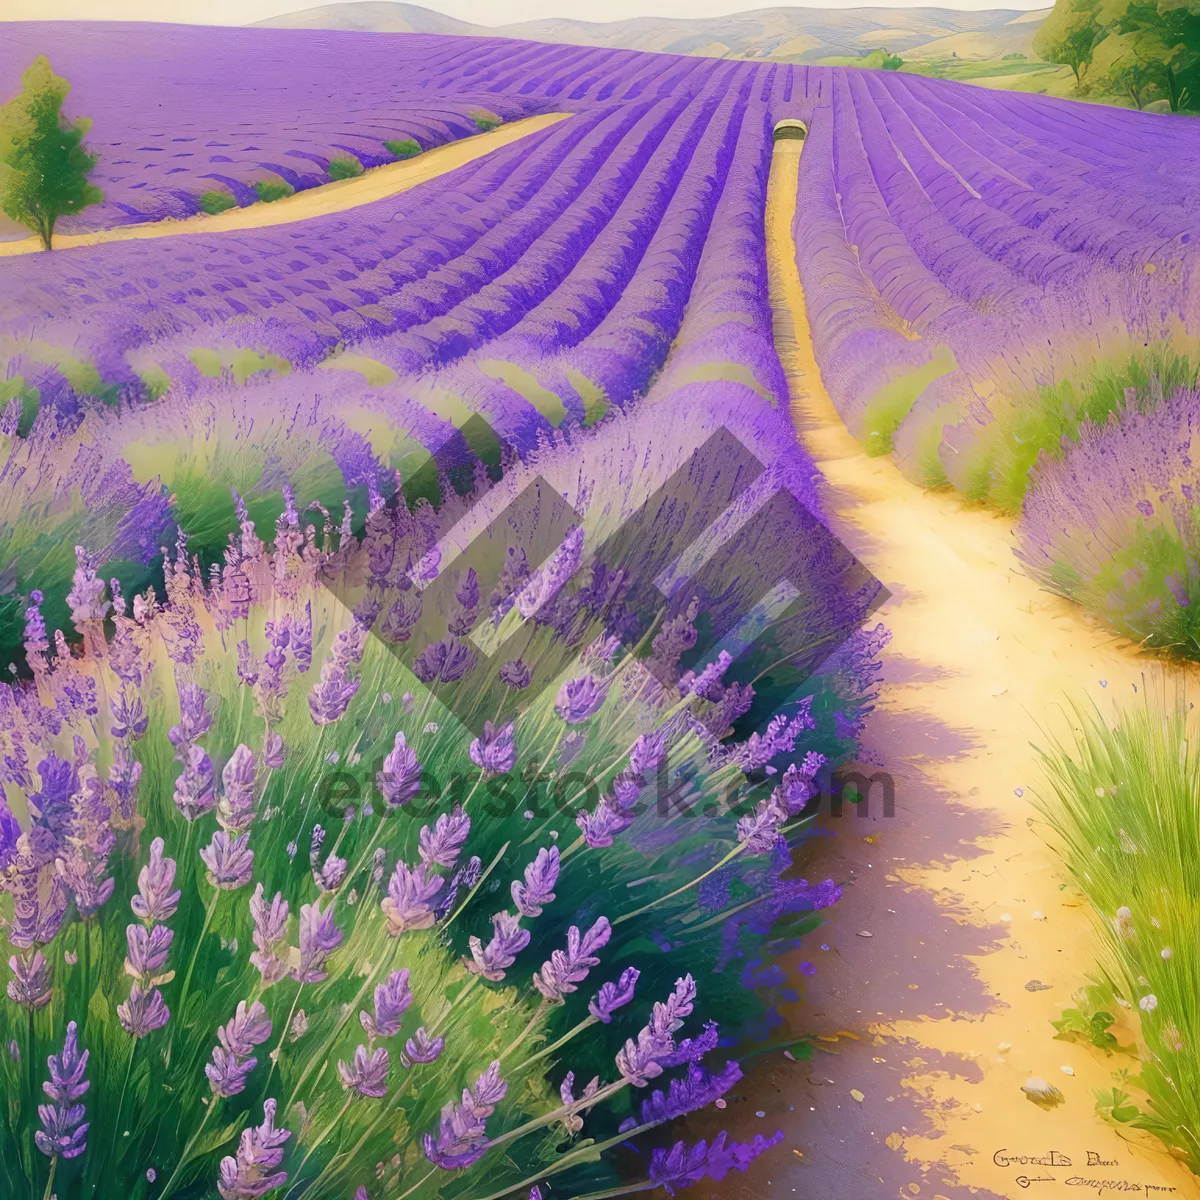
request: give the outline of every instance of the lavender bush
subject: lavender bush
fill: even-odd
[[[432,1195],[466,1177],[474,1195],[520,1193],[563,1173],[576,1194],[606,1182],[605,1148],[659,1130],[734,1086],[741,1072],[718,1049],[742,1028],[770,1035],[775,1000],[746,977],[764,956],[789,947],[837,897],[835,884],[784,879],[822,771],[851,749],[880,639],[855,639],[759,733],[733,733],[754,702],[754,686],[732,680],[727,654],[667,682],[697,638],[695,605],[654,631],[636,655],[606,633],[622,601],[619,563],[581,567],[582,538],[573,533],[539,573],[508,564],[493,587],[469,572],[457,580],[442,640],[429,643],[407,670],[397,655],[438,562],[434,531],[485,515],[446,488],[448,514],[373,498],[361,539],[347,522],[306,523],[288,502],[268,542],[245,513],[218,569],[206,575],[180,544],[164,558],[164,589],[127,596],[79,549],[68,600],[77,649],[44,622],[39,595],[30,597],[23,636],[32,680],[0,688],[0,732],[8,803],[0,813],[0,846],[11,969],[1,1065],[11,1102],[3,1115],[5,1188],[85,1194],[99,1180],[140,1197],[367,1196]],[[743,1168],[774,1139],[736,1146],[722,1138],[692,1146],[659,1141],[637,1186],[678,1186]],[[495,677],[483,677],[465,632],[483,616],[516,646]],[[552,478],[579,460],[566,448],[538,463]]]
[[[1136,401],[1102,425],[1085,424],[1077,444],[1070,445],[1060,461],[1044,457],[1036,468],[1018,532],[1018,556],[1032,575],[1046,587],[1080,603],[1133,642],[1183,658],[1200,658],[1200,533],[1196,524],[1200,491],[1200,395],[1183,388],[1154,406],[1143,410]]]

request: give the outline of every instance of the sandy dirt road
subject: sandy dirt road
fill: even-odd
[[[567,118],[569,113],[551,113],[512,122],[492,131],[437,147],[412,159],[380,166],[356,177],[325,184],[270,203],[262,202],[217,214],[123,226],[82,234],[63,234],[54,236],[54,250],[131,240],[264,228],[341,212],[396,195],[464,165],[484,155]],[[0,242],[0,257],[43,252],[39,238],[32,237]]]
[[[841,422],[822,388],[812,353],[792,238],[804,236],[804,213],[795,214],[800,142],[782,142],[775,148],[767,226],[777,340],[789,377],[796,426],[828,480],[834,528],[893,593],[879,616],[892,630],[880,703],[867,732],[867,752],[895,781],[895,815],[885,818],[878,793],[866,815],[831,819],[809,877],[832,876],[846,886],[843,900],[803,953],[818,969],[807,985],[801,1031],[825,1036],[812,1060],[793,1063],[776,1051],[749,1062],[743,1095],[718,1117],[744,1137],[783,1129],[787,1140],[745,1174],[708,1187],[704,1195],[892,1200],[1024,1197],[1200,1196],[1196,1180],[1147,1135],[1109,1125],[1094,1112],[1094,1093],[1135,1060],[1055,1040],[1052,1024],[1096,963],[1092,916],[1063,873],[1031,801],[1041,782],[1032,743],[1065,731],[1064,697],[1091,697],[1105,711],[1143,685],[1149,664],[1093,626],[1079,609],[1038,589],[1014,560],[1009,521],[946,494],[925,492],[907,481],[888,458],[867,458]],[[1028,1101],[1021,1086],[1034,1075],[1060,1089],[1065,1102],[1048,1112]]]

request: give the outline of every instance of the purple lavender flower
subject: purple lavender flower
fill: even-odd
[[[430,1039],[424,1027],[420,1027],[413,1036],[405,1042],[404,1056],[410,1064],[421,1063],[430,1063],[436,1061],[444,1049],[445,1041],[443,1037],[438,1037]]]
[[[516,760],[516,750],[513,738],[514,724],[511,722],[500,728],[490,721],[485,721],[482,737],[475,738],[469,748],[469,755],[472,761],[488,775],[504,774],[512,770]]]
[[[334,901],[330,901],[329,907],[322,913],[319,900],[312,904],[301,906],[299,924],[300,965],[292,971],[292,978],[302,983],[318,983],[326,978],[325,964],[328,956],[342,944],[343,935],[334,922]]]
[[[534,973],[532,982],[542,995],[553,1003],[562,1003],[566,994],[574,992],[578,984],[586,979],[591,968],[600,963],[595,954],[606,945],[611,936],[611,926],[607,918],[599,917],[584,936],[575,925],[569,928],[567,951],[555,950],[539,971]]]
[[[96,556],[90,555],[84,547],[76,545],[75,550],[77,563],[73,578],[72,588],[66,599],[71,611],[72,622],[81,634],[86,634],[88,623],[104,620],[109,611],[109,604],[104,601],[105,583],[98,577]]]
[[[634,774],[644,779],[653,774],[665,757],[668,734],[666,729],[640,735],[635,742],[630,755],[630,766]]]
[[[476,655],[469,645],[450,637],[438,642],[432,643],[417,657],[412,666],[413,673],[424,683],[430,684],[436,681],[447,683],[458,681],[474,666]]]
[[[52,998],[53,975],[49,964],[40,951],[35,951],[31,956],[12,956],[8,961],[15,977],[7,984],[7,994],[10,1000],[30,1010],[44,1007]]]
[[[403,1015],[412,1002],[413,998],[409,982],[409,970],[401,969],[391,973],[385,983],[377,986],[374,991],[374,1015],[360,1010],[360,1023],[370,1039],[393,1036],[400,1030]]]
[[[139,893],[131,899],[131,909],[142,921],[159,922],[167,920],[176,912],[181,894],[178,889],[173,889],[176,867],[175,860],[164,857],[165,844],[162,838],[155,838],[151,844],[149,863],[140,870],[138,878]]]
[[[113,720],[111,731],[113,738],[122,739],[128,736],[133,740],[139,740],[147,730],[149,718],[145,712],[141,699],[135,695],[131,701],[127,696],[123,690],[110,699],[109,705]]]
[[[441,876],[428,874],[428,868],[423,864],[411,870],[402,860],[397,863],[389,882],[388,895],[381,903],[381,908],[387,918],[389,935],[395,937],[407,931],[428,928],[435,923],[435,912],[430,902],[445,882]]]
[[[366,1046],[360,1044],[355,1051],[352,1066],[339,1060],[337,1067],[344,1089],[353,1091],[362,1098],[380,1098],[387,1094],[390,1061],[387,1049],[381,1046],[376,1048],[368,1055]]]
[[[432,870],[435,865],[450,869],[454,867],[470,830],[470,818],[465,814],[460,806],[456,806],[450,814],[443,814],[438,817],[433,827],[424,826],[419,833],[419,856],[426,868]]]
[[[615,804],[612,797],[605,794],[598,803],[594,812],[581,811],[577,814],[576,822],[587,845],[592,848],[603,848],[611,845],[616,837],[633,823],[633,814],[622,812]]]
[[[176,748],[176,757],[183,761],[184,747],[193,745],[208,732],[212,723],[212,717],[206,706],[207,695],[199,686],[191,683],[181,683],[177,688],[180,706],[180,722],[168,731],[169,739]]]
[[[717,659],[706,666],[698,677],[690,671],[681,676],[678,686],[681,693],[685,694],[690,693],[704,699],[715,701],[720,699],[723,692],[721,681],[724,674],[732,664],[733,658],[728,652],[721,650]]]
[[[554,890],[560,870],[560,853],[557,847],[540,849],[534,861],[527,866],[524,873],[524,882],[514,880],[511,886],[511,895],[518,911],[523,917],[535,918],[541,914],[543,908],[555,899]]]
[[[511,690],[522,690],[528,687],[532,680],[533,669],[518,658],[502,665],[498,673],[500,678]]]
[[[671,995],[665,1003],[655,1003],[651,1021],[640,1030],[636,1042],[630,1038],[616,1057],[616,1064],[623,1078],[638,1088],[647,1086],[648,1082],[662,1073],[663,1067],[660,1061],[675,1050],[673,1035],[693,1009],[696,992],[694,980],[690,974],[678,980]]]
[[[247,833],[232,839],[225,830],[218,829],[214,832],[210,845],[200,850],[200,856],[208,869],[207,876],[211,884],[224,890],[236,890],[251,881],[254,852],[248,846],[249,837]]]
[[[266,987],[285,977],[289,971],[285,946],[289,909],[287,901],[277,892],[268,907],[264,897],[264,886],[259,882],[249,902],[250,910],[254,925],[253,939],[256,949],[250,956],[251,963],[259,970]]]
[[[309,694],[308,703],[312,720],[319,725],[333,723],[343,716],[360,685],[359,677],[351,678],[347,674],[349,667],[360,662],[364,651],[367,629],[356,618],[350,626],[338,633],[321,672],[319,681]]]
[[[560,1095],[563,1105],[570,1110],[562,1116],[562,1123],[568,1134],[573,1135],[583,1128],[582,1116],[590,1111],[591,1106],[580,1107],[581,1103],[594,1096],[599,1087],[599,1076],[594,1077],[586,1086],[578,1098],[574,1094],[574,1072],[568,1072],[560,1086]]]
[[[671,1080],[667,1093],[656,1090],[641,1104],[641,1124],[645,1125],[661,1123],[672,1120],[707,1106],[730,1090],[743,1077],[739,1065],[731,1060],[721,1071],[714,1074],[691,1062],[685,1078]]]
[[[229,1054],[244,1058],[252,1053],[253,1049],[271,1038],[272,1023],[263,1004],[257,1000],[248,1006],[245,1000],[238,1002],[234,1016],[227,1024],[218,1030],[219,1042]]]
[[[606,695],[606,685],[600,680],[589,674],[564,683],[558,693],[555,705],[555,711],[567,724],[578,724],[590,717],[603,705]]]
[[[448,1104],[443,1108],[437,1138],[430,1134],[424,1135],[424,1149],[429,1161],[442,1169],[450,1170],[472,1166],[487,1150],[486,1121],[507,1091],[507,1084],[499,1076],[499,1062],[495,1061],[477,1081],[473,1089],[463,1091],[461,1104]]]
[[[751,1143],[726,1143],[727,1133],[721,1132],[710,1145],[703,1140],[690,1148],[683,1142],[678,1142],[669,1150],[660,1148],[653,1151],[649,1171],[650,1180],[665,1187],[668,1193],[673,1196],[675,1188],[682,1188],[708,1178],[720,1183],[732,1168],[744,1172],[751,1163],[767,1150],[784,1139],[781,1131],[769,1139],[757,1134]]]
[[[118,1018],[124,1030],[135,1038],[144,1038],[150,1033],[165,1026],[170,1018],[170,1012],[156,986],[145,990],[140,984],[134,983],[128,1000],[117,1006]]]
[[[148,930],[144,925],[131,924],[126,927],[127,944],[126,971],[136,978],[146,978],[157,974],[165,964],[174,934],[171,929],[163,925],[157,925]]]
[[[257,658],[252,652],[248,641],[244,639],[237,643],[237,674],[244,685],[251,688],[257,683],[261,670],[261,665]]]
[[[264,739],[262,754],[264,765],[272,770],[281,768],[284,764],[286,753],[284,742],[280,734],[274,731],[268,731]]]
[[[630,967],[624,970],[616,983],[608,982],[602,985],[597,994],[589,1003],[589,1011],[592,1017],[605,1024],[611,1023],[613,1012],[630,1002],[634,996],[636,983],[640,973],[636,968]]]
[[[255,787],[257,766],[255,756],[246,744],[238,744],[222,771],[223,794],[217,806],[217,818],[222,827],[234,834],[244,833],[253,822],[255,806]]]
[[[205,1065],[204,1070],[214,1096],[226,1099],[242,1092],[245,1088],[247,1076],[257,1064],[257,1059],[253,1057],[243,1060],[229,1053],[220,1046],[213,1048],[211,1062]]]
[[[376,785],[388,806],[394,808],[407,802],[419,792],[422,768],[415,753],[408,745],[403,732],[397,732],[392,750],[385,758],[381,769],[376,775]]]
[[[290,1131],[275,1129],[276,1100],[270,1098],[264,1102],[264,1122],[259,1126],[245,1129],[242,1133],[236,1157],[225,1157],[220,1164],[218,1190],[223,1200],[257,1200],[266,1193],[282,1186],[288,1179],[287,1173],[282,1171],[272,1173],[282,1160],[283,1155],[282,1146],[290,1136]]]
[[[782,827],[788,819],[789,814],[776,789],[756,806],[755,812],[738,820],[737,827],[738,841],[746,843],[748,854],[770,853],[780,841]]]
[[[575,527],[567,535],[563,542],[546,563],[532,574],[526,584],[516,595],[515,604],[522,617],[528,620],[535,619],[548,611],[563,588],[577,570],[581,560],[583,545],[583,527]]]
[[[293,618],[291,629],[291,647],[298,671],[303,674],[311,668],[313,653],[313,625],[311,600],[305,603],[304,618]]]
[[[508,967],[512,965],[517,955],[528,944],[531,934],[519,926],[519,918],[505,911],[493,914],[493,935],[486,948],[476,935],[467,939],[473,961],[463,961],[469,971],[494,982],[502,980]]]
[[[202,747],[190,744],[185,751],[184,769],[176,781],[174,799],[176,805],[186,820],[191,821],[211,809],[215,801],[215,784],[214,769],[211,759]]]
[[[40,1105],[38,1112],[43,1128],[34,1135],[38,1149],[48,1157],[74,1158],[86,1151],[86,1139],[89,1123],[83,1121],[86,1107],[78,1102],[91,1085],[84,1077],[90,1051],[79,1051],[76,1022],[68,1023],[62,1053],[47,1057],[50,1080],[43,1083],[43,1091],[54,1101],[54,1105]]]

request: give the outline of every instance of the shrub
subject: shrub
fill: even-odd
[[[423,152],[419,143],[412,138],[396,141],[387,141],[383,143],[386,149],[397,159],[404,159],[413,157]]]
[[[237,200],[230,192],[219,190],[214,190],[202,194],[199,198],[199,205],[204,212],[211,215],[215,215],[237,206]]]
[[[1144,1111],[1120,1086],[1104,1096],[1099,1107],[1112,1119],[1152,1131],[1195,1172],[1200,1172],[1200,947],[1195,936],[1200,915],[1200,724],[1184,693],[1161,686],[1119,712],[1111,726],[1094,710],[1076,710],[1074,746],[1054,745],[1042,755],[1051,791],[1038,802],[1057,835],[1068,871],[1093,906],[1102,946],[1102,970],[1119,1006],[1129,1010],[1139,1031],[1141,1068],[1137,1082],[1148,1098]],[[1103,1041],[1103,1012],[1087,1031],[1097,1046]]]
[[[1043,453],[1052,460],[1060,457],[1086,423],[1101,424],[1126,404],[1131,389],[1140,407],[1151,407],[1158,396],[1170,394],[1179,387],[1196,387],[1200,360],[1180,353],[1163,341],[1133,353],[1094,361],[1078,379],[1065,379],[1011,402],[997,412],[994,420],[980,432],[976,445],[963,452],[967,463],[961,475],[968,498],[987,501],[1007,512],[1018,513],[1030,484],[1030,472]]]
[[[502,119],[497,115],[487,110],[478,109],[472,111],[469,115],[479,131],[486,132],[495,129],[502,123]]]
[[[1018,557],[1043,586],[1081,604],[1132,641],[1184,658],[1200,659],[1200,395],[1182,388],[1171,398],[1145,411],[1136,401],[1102,425],[1087,423],[1060,461],[1043,456],[1033,474],[1033,482],[1018,529]]]
[[[340,180],[354,177],[363,173],[363,166],[360,160],[352,155],[347,154],[335,157],[330,161],[328,172],[331,180]]]
[[[255,190],[260,201],[265,202],[273,202],[285,198],[294,194],[295,190],[293,186],[285,181],[260,180],[253,184]]]

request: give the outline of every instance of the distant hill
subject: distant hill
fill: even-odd
[[[963,59],[992,59],[1016,53],[1032,56],[1032,38],[1050,10],[1033,13],[1010,9],[969,11],[935,8],[859,8],[853,9],[773,8],[704,19],[647,17],[603,23],[555,17],[491,27],[461,21],[420,6],[388,0],[360,0],[317,7],[258,22],[260,26],[380,32],[405,32],[510,37],[535,41],[732,58],[810,63],[829,56],[865,54],[880,47],[912,57],[950,57],[952,53]]]

